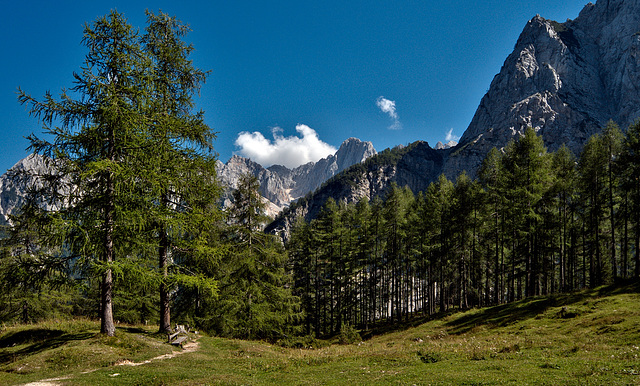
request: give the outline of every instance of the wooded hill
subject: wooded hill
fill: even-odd
[[[603,132],[590,138],[578,159],[565,146],[552,153],[547,152],[540,137],[530,128],[519,140],[511,142],[503,151],[492,150],[482,164],[477,181],[463,173],[453,183],[443,176],[417,195],[407,188],[393,185],[385,197],[348,204],[329,199],[317,218],[309,222],[300,219],[294,226],[287,248],[295,279],[294,294],[300,297],[305,313],[305,331],[320,336],[337,334],[345,323],[365,329],[377,322],[400,323],[416,315],[430,315],[452,309],[462,309],[507,303],[532,296],[575,291],[638,276],[640,272],[640,169],[640,124],[632,125],[624,135],[613,122]]]

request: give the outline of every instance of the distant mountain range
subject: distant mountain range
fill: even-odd
[[[223,205],[228,206],[231,202],[232,192],[237,186],[241,174],[249,173],[257,177],[260,184],[260,192],[263,196],[267,205],[267,214],[273,218],[293,201],[319,188],[323,182],[352,165],[359,163],[376,154],[375,150],[371,142],[364,142],[354,138],[350,138],[344,141],[336,153],[316,162],[311,162],[293,169],[289,169],[280,165],[275,165],[265,168],[247,158],[234,155],[227,163],[217,162],[216,167],[219,179],[225,190],[223,197]],[[8,215],[16,212],[22,204],[28,188],[36,179],[31,178],[24,180],[17,177],[20,171],[29,171],[35,175],[43,174],[47,169],[41,156],[31,155],[19,161],[6,173],[0,176],[0,225],[6,224],[8,220]]]

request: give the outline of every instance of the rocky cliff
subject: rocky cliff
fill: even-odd
[[[640,18],[640,0],[600,0],[595,4],[589,3],[576,19],[560,23],[537,16],[528,22],[515,45],[514,50],[505,61],[500,73],[496,75],[458,146],[451,151],[445,162],[443,171],[451,179],[464,169],[473,175],[484,157],[492,147],[503,147],[512,139],[522,134],[527,127],[533,127],[543,138],[548,148],[554,151],[565,142],[575,153],[579,153],[585,140],[612,120],[624,128],[640,117]]]
[[[350,138],[343,142],[336,153],[316,162],[311,162],[293,169],[289,169],[280,165],[275,165],[265,168],[249,159],[234,155],[226,164],[219,162],[217,168],[219,178],[223,186],[233,189],[237,187],[237,183],[241,175],[247,173],[254,174],[260,183],[260,192],[267,201],[269,215],[274,216],[293,201],[317,189],[325,181],[352,165],[359,163],[376,154],[371,142],[365,142],[355,138]],[[226,193],[224,199],[227,206],[230,202],[230,191]]]
[[[42,157],[37,155],[31,155],[15,163],[16,164],[0,177],[0,225],[5,225],[9,223],[9,215],[17,212],[23,204],[28,191],[33,186],[37,187],[41,186],[36,176],[44,174],[48,169]]]

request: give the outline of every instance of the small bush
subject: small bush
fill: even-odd
[[[342,324],[338,338],[338,342],[341,344],[352,344],[357,343],[362,341],[362,338],[354,327],[348,324]]]

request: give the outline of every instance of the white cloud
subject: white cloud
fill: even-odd
[[[398,119],[398,117],[396,111],[395,101],[392,101],[387,99],[382,96],[380,96],[376,101],[376,105],[380,108],[382,112],[389,114],[390,117],[394,119]]]
[[[273,140],[266,139],[260,132],[240,132],[234,144],[239,148],[237,153],[254,161],[266,167],[277,164],[292,168],[311,162],[315,162],[330,155],[335,153],[337,149],[330,145],[320,140],[315,130],[306,125],[298,124],[295,130],[302,136],[294,136],[284,137],[282,134],[283,130],[278,127],[272,129]]]
[[[376,99],[376,104],[381,111],[389,115],[393,122],[389,129],[394,130],[400,130],[402,127],[401,123],[400,123],[398,115],[396,111],[396,106],[395,101],[389,100],[382,96],[381,96]]]
[[[451,141],[453,141],[458,142],[460,139],[460,137],[456,135],[453,134],[453,128],[451,128],[447,133],[445,138],[445,142],[447,143]]]

